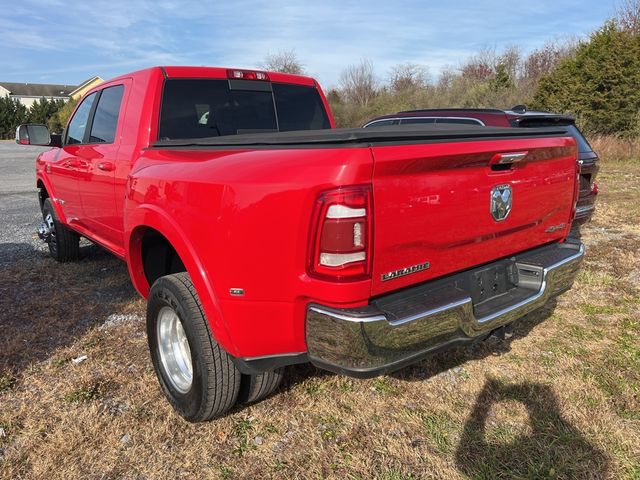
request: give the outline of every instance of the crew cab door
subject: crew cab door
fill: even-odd
[[[46,165],[45,169],[53,186],[55,197],[66,217],[67,221],[70,225],[78,225],[82,216],[82,208],[79,190],[79,178],[86,169],[87,165],[81,153],[83,149],[83,144],[88,125],[97,95],[93,93],[83,99],[75,111],[68,125],[63,146],[51,162]]]
[[[115,173],[119,159],[121,120],[123,113],[122,105],[125,88],[124,82],[105,87],[98,92],[89,125],[85,148],[80,153],[86,169],[79,177],[79,188],[83,210],[82,222],[90,231],[92,238],[113,250],[118,251],[123,247],[123,223],[117,212],[115,194]]]

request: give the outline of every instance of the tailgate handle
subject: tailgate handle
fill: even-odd
[[[525,159],[529,152],[525,151],[523,152],[516,152],[502,153],[498,153],[493,156],[490,161],[490,165],[509,165],[520,162]]]

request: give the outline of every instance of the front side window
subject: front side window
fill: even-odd
[[[114,143],[116,130],[124,89],[124,85],[116,85],[118,86],[109,87],[103,90],[98,101],[92,125],[89,139],[89,143]]]
[[[93,93],[84,99],[76,111],[68,126],[67,133],[66,144],[76,144],[83,143],[85,133],[89,119],[91,110],[96,97],[96,93]]]

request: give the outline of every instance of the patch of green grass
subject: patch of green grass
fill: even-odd
[[[627,331],[620,334],[616,337],[614,345],[606,350],[599,358],[595,358],[589,365],[583,369],[582,378],[593,382],[607,397],[614,406],[616,412],[620,417],[628,419],[640,419],[640,403],[638,399],[640,392],[640,352],[638,335]]]
[[[383,377],[378,377],[373,380],[373,387],[376,392],[383,394],[391,395],[396,393],[397,389],[387,378]]]
[[[579,305],[580,310],[587,315],[610,314],[623,313],[627,311],[627,308],[617,306],[599,305],[595,305],[583,303]]]
[[[543,351],[552,353],[556,355],[566,355],[573,356],[570,350],[569,346],[562,338],[558,337],[553,337],[545,339],[541,344],[540,347]]]
[[[228,467],[224,466],[220,466],[218,469],[218,474],[221,479],[225,480],[229,479],[234,478],[234,473],[232,469]]]
[[[350,379],[345,379],[344,381],[340,381],[339,386],[340,391],[343,392],[350,392],[355,391],[354,382]]]
[[[418,477],[411,473],[406,473],[399,469],[392,469],[382,473],[378,478],[381,480],[416,480]]]
[[[278,433],[278,430],[276,426],[272,424],[266,424],[263,429],[266,433],[275,434],[273,433]]]
[[[631,461],[623,468],[625,468],[627,476],[625,477],[631,480],[640,480],[640,462],[636,461]]]
[[[14,386],[17,380],[14,376],[8,373],[1,376],[0,377],[0,392],[4,392],[2,391],[8,390]]]
[[[73,390],[65,394],[63,398],[66,402],[73,403],[77,403],[86,402],[90,401],[95,400],[101,397],[104,389],[104,384],[100,382],[97,382],[91,385],[84,386],[75,390]]]
[[[576,279],[578,283],[583,283],[589,286],[595,287],[612,286],[616,285],[617,279],[611,275],[601,271],[595,271],[584,268],[580,270],[579,269]]]
[[[232,452],[240,457],[256,447],[250,442],[250,434],[253,430],[252,419],[246,418],[236,422],[232,429],[234,437],[236,437],[237,443]]]
[[[326,383],[317,381],[307,384],[304,388],[306,393],[311,396],[314,397],[320,396],[325,390],[326,388],[325,384]]]
[[[441,413],[424,413],[421,418],[424,431],[437,451],[441,453],[448,453],[452,450],[453,446],[451,439],[451,434],[454,424],[450,418],[446,415]]]
[[[319,428],[321,437],[324,441],[328,442],[332,442],[336,440],[343,425],[343,421],[341,419],[334,416],[328,416],[322,418]]]
[[[621,322],[621,326],[624,330],[625,331],[629,331],[636,332],[640,333],[640,320],[633,318],[629,317],[625,317]]]
[[[568,336],[577,340],[584,342],[592,340],[596,340],[602,337],[602,332],[599,330],[594,328],[592,329],[588,329],[579,325],[572,324],[565,330]]]

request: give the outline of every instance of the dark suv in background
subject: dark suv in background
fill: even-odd
[[[575,138],[578,146],[578,158],[580,165],[580,191],[574,226],[578,226],[590,220],[595,208],[595,202],[598,190],[595,180],[598,169],[597,163],[598,157],[575,124],[575,119],[569,116],[540,111],[529,111],[524,105],[514,106],[511,110],[487,109],[430,109],[403,111],[395,114],[376,117],[365,124],[362,128],[371,128],[394,125],[425,124],[451,124],[524,128],[565,125],[567,129]]]

